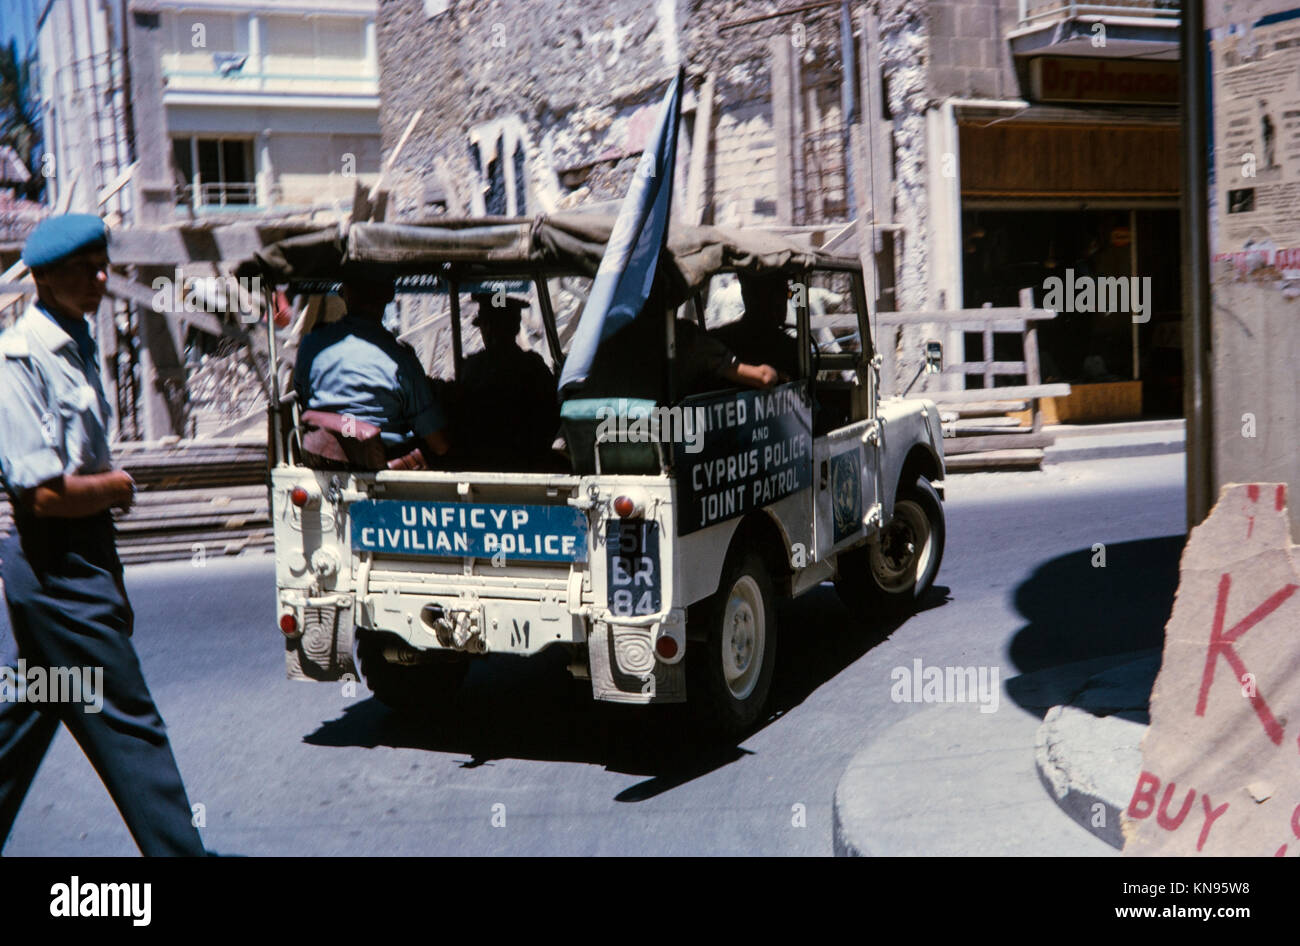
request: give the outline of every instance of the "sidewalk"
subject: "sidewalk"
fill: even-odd
[[[1077,460],[1100,459],[1182,453],[1185,449],[1185,422],[1181,419],[1093,424],[1065,424],[1044,426],[1044,432],[1055,435],[1056,443],[1044,449],[1044,465]]]
[[[1105,657],[1008,679],[999,711],[984,715],[976,704],[941,704],[912,714],[856,753],[837,786],[834,802],[833,848],[836,856],[1118,856],[1119,810],[1127,802],[1125,786],[1136,782],[1145,700],[1160,657],[1147,652]],[[1139,711],[1128,705],[1143,702]]]

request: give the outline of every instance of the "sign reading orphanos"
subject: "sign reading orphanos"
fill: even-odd
[[[1151,697],[1151,724],[1142,745],[1142,769],[1124,815],[1125,855],[1300,855],[1300,678],[1300,577],[1288,528],[1284,484],[1228,484],[1208,519],[1192,531],[1182,557],[1178,592],[1166,632],[1162,666]]]

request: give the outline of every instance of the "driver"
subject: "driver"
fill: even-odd
[[[743,362],[772,365],[786,381],[799,377],[799,362],[798,343],[782,329],[787,315],[788,286],[785,275],[765,273],[761,274],[739,274],[739,280],[745,312],[740,319],[709,332],[710,336],[723,344]]]

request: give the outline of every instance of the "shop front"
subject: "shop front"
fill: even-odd
[[[1039,104],[1001,121],[964,120],[959,126],[961,161],[962,285],[965,307],[1016,306],[1024,289],[1032,289],[1035,306],[1056,310],[1058,317],[1039,325],[1039,358],[1043,382],[1070,382],[1073,394],[1044,406],[1048,421],[1093,421],[1182,416],[1182,384],[1178,184],[1179,162],[1178,125],[1168,109],[1063,108]]]

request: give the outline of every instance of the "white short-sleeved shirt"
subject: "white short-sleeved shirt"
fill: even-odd
[[[93,357],[84,362],[75,340],[36,302],[11,327],[0,334],[0,472],[6,489],[14,496],[64,474],[90,474],[104,472],[112,468],[108,431],[110,410]]]

